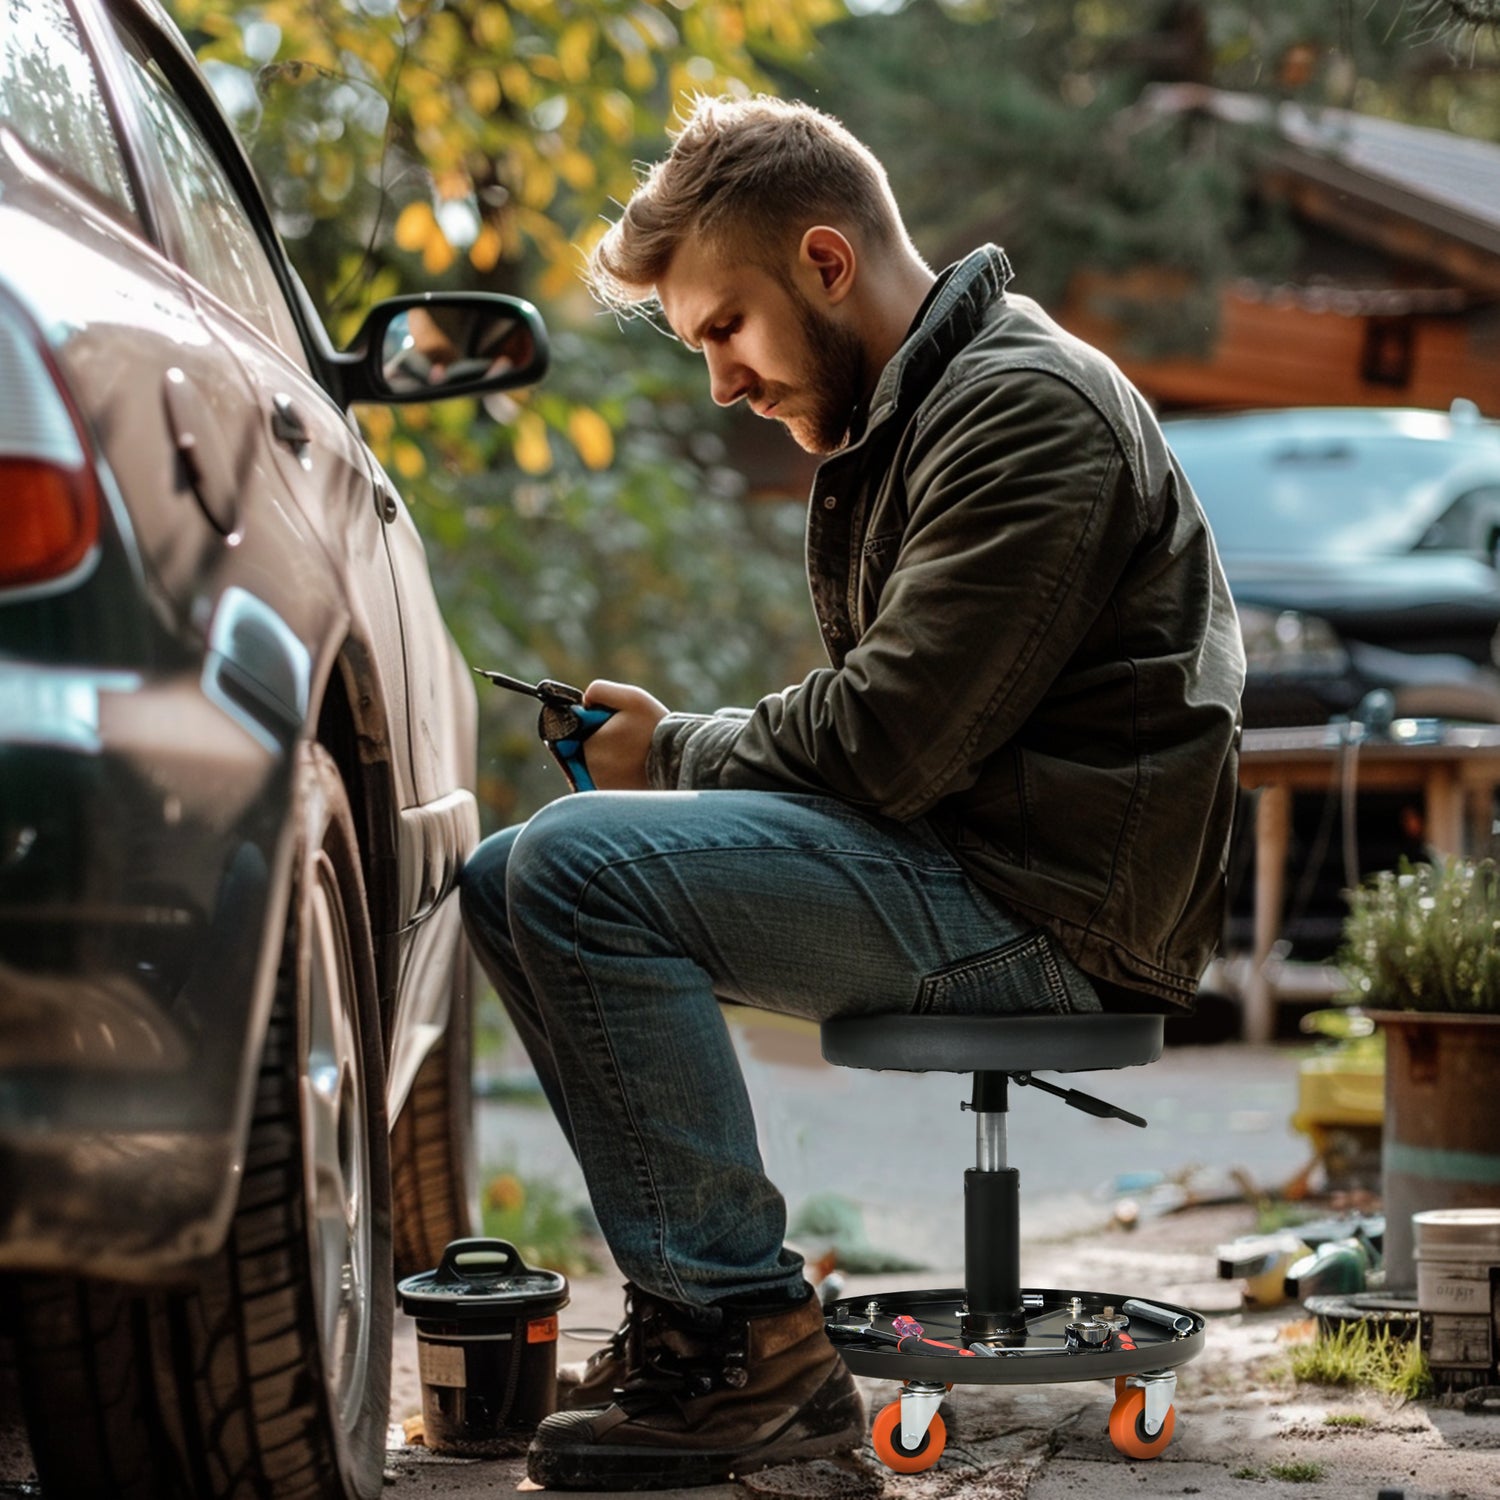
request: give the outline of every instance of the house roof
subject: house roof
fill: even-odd
[[[1319,108],[1189,84],[1155,85],[1141,97],[1141,112],[1160,115],[1196,113],[1251,127],[1270,127],[1278,141],[1267,150],[1270,162],[1300,177],[1401,218],[1421,223],[1426,230],[1500,257],[1500,145],[1443,131],[1331,107]]]

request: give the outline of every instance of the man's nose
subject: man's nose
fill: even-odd
[[[752,387],[753,381],[748,370],[730,355],[728,351],[711,346],[706,350],[711,396],[717,405],[728,407],[744,397]]]

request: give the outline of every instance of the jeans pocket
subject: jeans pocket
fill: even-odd
[[[1101,1008],[1086,978],[1071,963],[1056,952],[1047,933],[1038,930],[927,975],[922,981],[913,1014],[943,1015],[1064,1014]]]

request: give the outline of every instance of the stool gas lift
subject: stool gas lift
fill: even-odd
[[[1167,1448],[1174,1430],[1175,1369],[1202,1352],[1205,1320],[1192,1310],[1119,1292],[1023,1289],[1019,1284],[1019,1173],[1005,1162],[1009,1084],[1040,1089],[1089,1114],[1144,1126],[1147,1121],[1093,1096],[1040,1081],[1033,1070],[1067,1072],[1132,1066],[1156,1060],[1162,1050],[1163,1015],[1108,1014],[978,1017],[881,1016],[829,1021],[822,1026],[823,1056],[832,1064],[884,1070],[972,1072],[977,1148],[976,1167],[965,1172],[965,1287],[894,1291],[861,1301],[839,1300],[827,1307],[827,1332],[854,1374],[901,1381],[901,1396],[876,1415],[872,1436],[875,1455],[895,1472],[916,1473],[937,1464],[947,1433],[938,1409],[952,1384],[1030,1384],[1114,1378],[1115,1392],[1108,1429],[1115,1448],[1132,1459],[1156,1458]]]

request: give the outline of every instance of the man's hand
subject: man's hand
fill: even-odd
[[[585,748],[586,763],[596,786],[605,790],[649,790],[646,774],[647,758],[654,729],[669,710],[643,689],[606,680],[590,682],[584,693],[584,707],[614,709],[614,715],[588,738]]]

